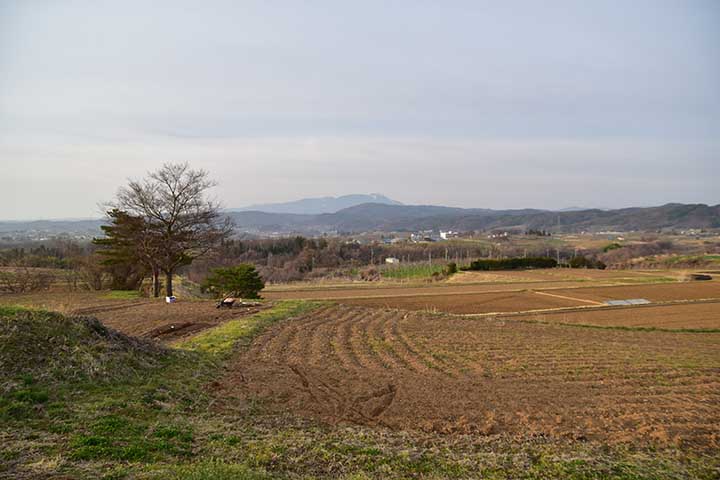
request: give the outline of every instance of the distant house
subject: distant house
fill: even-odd
[[[459,232],[451,231],[440,231],[440,237],[444,240],[453,239],[451,238],[456,238],[459,236]]]
[[[422,231],[415,233],[411,234],[411,241],[415,243],[424,242],[435,242],[441,239],[440,235],[439,235],[431,230]]]
[[[385,259],[385,263],[388,264],[398,264],[400,263],[400,259],[395,257],[388,257]]]

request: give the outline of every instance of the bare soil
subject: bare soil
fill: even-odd
[[[720,447],[720,334],[589,329],[568,326],[379,309],[340,305],[328,307],[271,327],[234,361],[231,371],[221,383],[219,397],[225,401],[252,404],[259,400],[270,409],[287,411],[333,424],[381,425],[393,429],[457,434],[503,435],[525,438],[529,436],[602,441],[612,444],[671,445],[715,451]]]
[[[438,296],[445,295],[514,291],[526,289],[559,288],[586,287],[587,283],[575,281],[555,281],[546,283],[538,282],[524,282],[485,284],[440,284],[417,287],[405,287],[401,286],[393,287],[358,287],[319,289],[303,289],[276,291],[264,291],[263,296],[270,299],[336,299],[359,298],[375,298],[428,295]]]
[[[698,303],[618,308],[608,309],[604,308],[581,311],[533,314],[515,318],[534,321],[605,326],[640,327],[675,329],[720,329],[720,301],[711,303]]]
[[[581,280],[586,281],[610,281],[615,282],[645,280],[666,277],[676,277],[675,273],[667,271],[654,271],[610,270],[552,268],[554,269],[537,269],[529,270],[488,272],[474,271],[460,272],[449,279],[448,283],[493,282],[532,282]]]
[[[653,301],[661,301],[707,299],[715,298],[720,299],[720,281],[697,281],[693,282],[686,282],[650,285],[614,286],[552,290],[552,294],[567,295],[578,298],[603,302],[610,300],[618,300],[643,298]]]
[[[169,342],[218,325],[228,320],[256,313],[262,309],[269,308],[269,305],[217,309],[215,300],[203,300],[181,301],[171,304],[165,303],[163,299],[140,298],[136,299],[119,299],[105,298],[103,293],[86,292],[59,293],[12,295],[0,296],[0,303],[20,305],[57,311],[69,314],[89,315],[97,318],[104,324],[129,335],[152,338],[165,342]]]
[[[195,301],[179,302],[172,304],[154,301],[136,305],[128,305],[126,308],[91,312],[87,312],[100,320],[106,325],[131,335],[154,338],[167,342],[191,335],[208,328],[214,327],[229,320],[257,313],[268,306],[239,307],[216,309],[216,301]]]
[[[371,307],[394,308],[409,310],[437,311],[460,314],[471,314],[501,312],[511,312],[549,309],[587,305],[586,302],[535,293],[525,291],[523,292],[512,292],[419,296],[407,296],[343,299],[336,300],[345,304]]]

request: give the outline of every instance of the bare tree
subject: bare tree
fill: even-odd
[[[18,266],[7,270],[0,271],[0,292],[16,293],[33,292],[49,289],[54,279],[53,275],[40,269],[35,269],[24,266]]]
[[[174,164],[168,163],[142,180],[133,180],[119,190],[115,207],[137,217],[143,218],[147,229],[138,243],[152,239],[151,245],[145,250],[156,255],[152,263],[166,275],[166,294],[170,297],[173,293],[173,275],[178,267],[189,264],[196,258],[206,254],[232,233],[232,226],[229,220],[222,215],[220,205],[206,197],[207,191],[215,185],[206,171],[190,169],[188,163]]]

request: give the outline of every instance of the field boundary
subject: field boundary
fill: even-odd
[[[549,309],[540,309],[511,312],[497,312],[464,314],[450,314],[465,317],[474,317],[479,318],[484,317],[503,318],[510,317],[525,316],[529,314],[542,313],[565,313],[586,312],[590,310],[621,310],[658,307],[667,307],[677,305],[699,304],[720,303],[720,298],[710,298],[706,299],[676,300],[653,302],[647,304],[627,305],[610,305],[604,304],[568,307],[561,307]],[[583,324],[571,324],[574,325],[585,325]],[[561,324],[556,322],[551,322],[555,324]]]
[[[421,286],[391,287],[383,286],[374,287],[311,289],[299,290],[273,290],[267,292],[279,294],[301,292],[315,293],[324,291],[333,292],[345,290],[350,292],[360,290],[397,290],[398,293],[389,293],[347,296],[321,296],[304,298],[308,300],[332,300],[369,299],[415,297],[447,296],[464,295],[478,295],[496,293],[521,292],[543,292],[557,290],[580,290],[594,288],[630,287],[636,286],[665,285],[676,283],[683,284],[688,282],[644,282],[640,284],[636,282],[626,283],[595,283],[584,285],[556,286],[541,287],[529,286],[517,288],[473,291],[449,292],[399,293],[408,288],[426,288],[430,289],[453,288],[468,286],[518,285],[534,284],[557,283],[571,283],[576,281],[561,280],[563,281],[515,282],[497,283],[425,285]],[[587,299],[576,299],[572,300],[587,302]],[[280,299],[302,298],[304,297],[289,297]]]
[[[582,299],[574,297],[559,295],[542,291],[532,291],[537,294],[542,295],[558,298],[581,302],[588,303],[596,305],[604,305],[604,303],[586,299]]]
[[[461,286],[477,286],[500,285],[527,284],[531,283],[538,284],[572,282],[583,283],[593,283],[595,280],[583,279],[543,279],[541,280],[527,280],[505,281],[448,283],[438,283],[420,282],[416,283],[408,282],[404,283],[398,282],[387,282],[387,284],[371,284],[363,283],[344,285],[334,285],[297,288],[284,287],[276,288],[269,286],[263,292],[273,293],[312,292],[326,290],[330,291],[347,290],[401,289],[412,288],[455,288]],[[659,281],[653,282],[644,280],[640,282],[621,283],[615,282],[606,285],[602,284],[593,284],[593,286],[608,286],[639,285],[676,283],[683,283],[675,280],[669,282],[667,277],[657,277]],[[618,278],[624,280],[631,277],[620,277]],[[569,288],[586,288],[583,286],[577,287],[566,287]],[[653,274],[647,273],[648,276],[654,276]],[[604,281],[610,281],[613,279],[605,279]]]
[[[581,287],[552,287],[539,289],[527,288],[502,289],[494,290],[463,292],[447,292],[415,293],[392,294],[332,297],[319,297],[307,298],[307,300],[327,300],[331,301],[340,300],[365,299],[399,298],[414,297],[452,296],[473,295],[479,295],[505,293],[532,292],[551,290],[561,290],[577,288],[579,289],[588,288],[618,286],[631,286],[635,284],[595,284]],[[402,288],[397,289],[402,291]]]

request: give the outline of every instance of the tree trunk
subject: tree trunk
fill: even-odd
[[[173,295],[173,288],[172,281],[173,273],[171,272],[167,272],[166,275],[166,296],[170,297],[171,296]]]
[[[154,268],[152,273],[153,283],[153,294],[156,299],[160,296],[160,284],[159,273],[160,273],[158,269]]]

